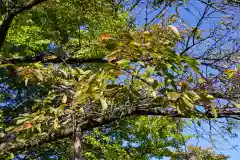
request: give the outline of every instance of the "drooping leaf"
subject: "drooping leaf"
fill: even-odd
[[[216,119],[218,116],[218,114],[214,106],[211,106],[211,109],[214,116]]]
[[[192,109],[194,108],[194,104],[191,103],[187,98],[183,97],[181,97],[181,98],[186,106],[187,106]]]
[[[102,107],[102,111],[103,111],[107,110],[108,106],[108,105],[105,99],[101,97],[100,98],[100,102]]]

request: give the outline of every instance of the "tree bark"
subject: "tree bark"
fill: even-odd
[[[82,138],[81,133],[77,132],[75,132],[73,138],[74,138],[73,141],[74,139],[73,145],[74,153],[73,153],[74,155],[73,158],[74,156],[73,160],[84,160],[84,157],[82,155]]]
[[[6,38],[8,30],[9,30],[11,23],[14,17],[14,15],[9,13],[6,13],[3,21],[1,25],[0,26],[0,50],[2,46],[2,45]]]
[[[123,117],[134,116],[148,115],[161,116],[171,117],[186,118],[191,118],[193,114],[196,117],[204,119],[209,118],[214,118],[214,115],[210,113],[206,114],[202,113],[196,113],[180,114],[174,111],[171,111],[167,110],[163,111],[161,107],[155,108],[151,108],[151,105],[147,104],[145,105],[148,106],[148,109],[141,109],[142,106],[138,107],[138,106],[130,112],[126,113],[121,113],[121,115],[108,115],[101,117],[103,118],[93,119],[91,118],[86,120],[80,124],[78,124],[76,132],[83,131],[85,131],[93,128],[102,126],[123,118]],[[22,149],[26,149],[30,148],[54,141],[72,136],[73,136],[74,130],[73,132],[73,127],[65,129],[58,130],[60,131],[55,131],[39,139],[33,140],[28,141],[30,142],[24,143],[25,144],[19,143],[5,142],[0,144],[0,150],[3,151],[13,152],[14,151],[18,151]],[[237,120],[240,120],[240,112],[220,111],[218,111],[218,117],[216,118],[233,118]],[[79,140],[75,141],[78,142]]]

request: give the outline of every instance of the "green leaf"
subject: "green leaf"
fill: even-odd
[[[105,99],[101,97],[100,98],[100,102],[102,107],[102,111],[103,111],[107,110],[108,106],[108,105]]]
[[[226,130],[230,133],[232,133],[232,128],[231,127],[227,127]]]
[[[157,95],[155,91],[153,90],[151,90],[151,95],[155,100],[157,97]]]
[[[224,72],[227,76],[228,79],[232,78],[236,73],[236,70],[230,69],[226,70]]]
[[[200,63],[196,60],[192,58],[188,57],[185,57],[185,60],[187,63],[193,70],[195,72],[198,74],[200,73],[199,70],[198,66]]]
[[[185,93],[183,93],[184,98],[186,98],[191,104],[193,102],[191,98]]]
[[[151,35],[152,34],[148,31],[144,31],[142,35],[143,35],[144,38],[149,38]]]
[[[11,127],[7,127],[5,130],[6,132],[10,131],[16,127],[12,126],[9,126]]]
[[[206,83],[206,80],[203,78],[199,78],[198,81],[200,84]]]
[[[132,45],[137,47],[141,47],[141,44],[137,42],[133,42]]]
[[[37,132],[42,133],[41,126],[40,122],[39,124],[34,125],[34,127],[39,131]]]
[[[129,65],[130,61],[131,60],[123,59],[119,61],[117,61],[117,64],[123,66],[124,67]]]
[[[58,70],[63,74],[65,78],[68,78],[68,73],[61,69]]]
[[[196,101],[200,99],[201,98],[196,92],[192,91],[187,91],[187,93],[193,101]]]
[[[233,104],[234,105],[239,108],[240,108],[240,104],[235,102],[232,102]]]
[[[9,157],[8,155],[8,159],[9,159],[13,160],[15,156],[14,155],[13,153],[10,153]]]
[[[16,122],[16,126],[17,125],[21,124],[27,121],[28,120],[30,119],[28,118],[20,118],[22,119],[18,119]]]
[[[63,104],[67,103],[67,97],[64,93],[61,100],[61,101]]]
[[[197,121],[197,124],[200,128],[201,126],[201,122],[199,121]]]
[[[56,116],[53,122],[53,128],[54,130],[58,128],[59,124],[59,121],[57,117]]]
[[[211,109],[214,116],[216,119],[218,116],[218,114],[214,106],[211,106]]]
[[[188,106],[189,108],[193,109],[194,105],[187,99],[185,97],[181,97],[182,101],[183,99],[184,104]]]
[[[4,68],[10,66],[15,66],[12,64],[0,64],[0,68]]]
[[[214,100],[216,98],[211,95],[206,95],[206,98],[210,100]]]
[[[167,95],[168,99],[174,101],[176,101],[181,95],[179,93],[175,92],[168,92]]]
[[[110,42],[105,46],[109,52],[110,50],[111,52],[116,50],[118,47],[118,42],[114,41]]]
[[[0,138],[3,138],[5,134],[2,132],[0,132]]]
[[[34,73],[38,80],[43,81],[43,76],[39,70],[35,70],[35,72]]]
[[[89,85],[90,84],[96,80],[97,74],[94,74],[90,76],[88,80]]]
[[[92,95],[95,100],[99,100],[101,95],[99,95],[101,94],[97,92],[93,92]]]

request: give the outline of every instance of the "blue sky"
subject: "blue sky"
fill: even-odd
[[[230,138],[229,136],[225,136],[225,137],[220,136],[220,133],[215,133],[218,131],[212,131],[213,133],[212,140],[213,138],[214,145],[212,145],[209,141],[210,138],[206,135],[203,134],[205,138],[200,138],[199,140],[195,139],[191,139],[188,143],[188,144],[201,146],[204,147],[212,147],[216,152],[217,153],[222,153],[230,156],[229,160],[239,160],[240,150],[239,146],[240,142],[240,138]],[[189,25],[188,27],[193,27],[198,23],[198,19],[200,19],[203,12],[205,8],[205,5],[195,0],[190,0],[188,1],[192,4],[187,6],[190,8],[187,10],[182,8],[178,11],[183,19],[186,20]],[[145,17],[146,5],[142,3],[135,10],[134,9],[132,13],[136,18],[136,24],[142,26],[144,26],[145,22]],[[207,29],[215,27],[219,22],[221,19],[222,14],[218,12],[212,14],[215,18],[204,19],[203,24],[202,26],[201,24],[201,29]],[[213,41],[209,40],[211,41],[203,42],[205,43],[198,48],[197,49],[197,54],[201,55],[206,49],[205,44],[208,43],[213,43]],[[195,131],[189,127],[187,127],[185,131],[186,134],[190,134],[195,133],[197,132]],[[204,128],[204,132],[210,132],[209,125],[205,123],[201,126]],[[157,11],[152,12],[148,19],[152,19],[160,10],[155,10]],[[240,134],[240,132],[238,128],[237,128],[232,131],[238,135]],[[225,44],[225,47],[227,47],[231,48],[232,46],[231,42]],[[229,36],[231,36],[235,35],[236,36],[240,34],[238,33],[231,33],[230,31]],[[216,73],[216,71],[212,69],[208,70],[208,72],[215,73]],[[234,14],[239,15],[239,19],[237,17],[233,17],[239,20],[240,20],[240,12]],[[175,11],[173,10],[167,10],[168,14]],[[161,21],[158,19],[156,19],[155,23],[159,23]],[[207,32],[206,32],[202,34],[205,36],[209,33]],[[149,10],[149,14],[151,12],[150,8]],[[220,121],[225,121],[224,119]],[[227,37],[226,40],[227,42]],[[195,50],[196,52],[196,47]],[[232,148],[235,147],[237,148]],[[167,159],[169,158],[164,158]]]

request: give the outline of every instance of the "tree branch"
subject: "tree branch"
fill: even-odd
[[[50,58],[43,56],[34,56],[36,57],[32,57],[16,58],[4,60],[2,60],[1,64],[13,64],[15,65],[20,64],[24,64],[37,62],[50,63],[59,63],[63,62],[63,59],[59,57]],[[101,58],[70,58],[65,60],[64,59],[64,63],[70,64],[74,64],[91,63],[108,63],[107,59]]]
[[[190,114],[181,114],[175,111],[167,110],[163,110],[162,107],[155,108],[151,108],[151,105],[142,105],[143,106],[138,106],[134,109],[131,111],[121,115],[106,115],[100,118],[94,119],[92,117],[87,119],[82,123],[77,125],[77,131],[82,130],[80,131],[85,131],[93,128],[102,126],[110,123],[114,121],[122,119],[123,117],[136,116],[146,115],[163,116],[171,117],[186,118],[190,118],[194,114],[196,117],[204,119],[207,118],[214,118],[214,115],[210,113],[205,114],[203,113],[198,112],[194,112]],[[58,130],[60,131],[55,131],[39,139],[31,140],[30,142],[26,143],[17,143],[7,142],[0,144],[0,150],[3,151],[13,152],[14,151],[18,151],[22,149],[26,149],[30,148],[55,141],[59,139],[66,138],[72,136],[73,132],[73,128],[71,126],[70,128],[64,129]],[[216,118],[233,118],[238,119],[239,116],[240,118],[240,112],[220,111],[218,113],[218,117]],[[148,106],[148,108],[144,108],[147,107]]]
[[[14,17],[20,13],[26,10],[30,10],[32,7],[45,1],[47,0],[32,0],[28,2],[23,5],[24,6],[17,7],[13,9],[5,14],[4,19],[1,25],[0,26],[0,50],[2,46],[2,45],[6,38],[8,30],[9,30],[11,23]]]

